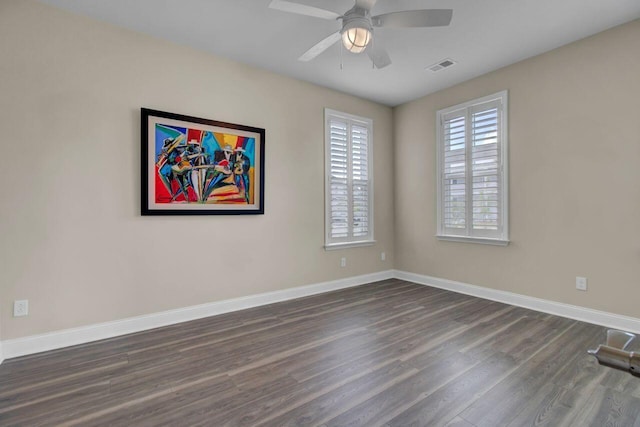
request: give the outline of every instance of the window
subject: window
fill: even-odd
[[[372,120],[343,113],[325,108],[325,174],[326,178],[325,189],[325,208],[326,212],[325,229],[325,247],[328,248],[373,244],[373,215],[372,151]]]
[[[466,241],[504,245],[508,244],[507,119],[507,91],[503,92],[441,110],[437,112],[438,184],[438,238],[446,240]]]

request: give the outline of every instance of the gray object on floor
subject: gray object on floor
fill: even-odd
[[[599,345],[596,350],[588,350],[588,353],[594,356],[598,361],[602,365],[616,369],[629,372],[635,376],[640,376],[640,353],[625,350],[629,347],[636,337],[634,334],[617,330],[607,330],[607,340],[606,345]]]

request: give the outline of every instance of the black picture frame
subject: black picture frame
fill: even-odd
[[[241,215],[264,214],[265,129],[178,114],[141,107],[141,212],[142,216],[153,215]]]

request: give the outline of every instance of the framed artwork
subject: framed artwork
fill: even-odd
[[[142,108],[141,113],[141,190],[142,215],[211,215],[264,214],[264,177],[265,133],[264,129]]]

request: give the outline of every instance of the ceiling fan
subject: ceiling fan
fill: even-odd
[[[385,49],[378,43],[372,43],[374,28],[401,28],[446,26],[450,24],[453,11],[449,9],[429,9],[398,11],[375,16],[371,16],[371,11],[377,0],[356,0],[354,6],[341,16],[335,12],[285,0],[272,0],[268,8],[329,20],[341,20],[343,28],[323,39],[308,50],[298,59],[302,61],[310,61],[341,39],[345,48],[351,52],[358,53],[366,51],[376,68],[382,68],[391,64],[391,60]]]

